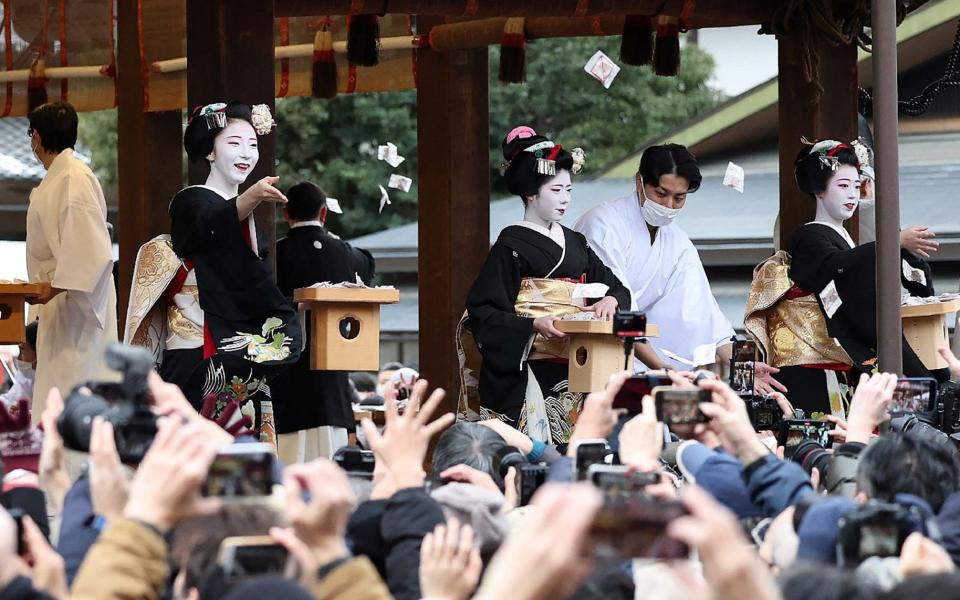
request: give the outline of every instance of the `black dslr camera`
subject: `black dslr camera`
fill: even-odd
[[[852,567],[871,557],[890,557],[899,556],[904,541],[911,532],[918,531],[928,536],[936,533],[927,530],[927,523],[919,508],[895,503],[887,503],[871,499],[866,505],[862,506],[840,519],[837,547],[837,554],[840,567]],[[939,535],[933,535],[935,541],[939,542]]]
[[[337,450],[333,456],[333,461],[349,475],[372,480],[374,470],[376,461],[374,453],[363,449],[357,446],[344,446]]]
[[[783,413],[775,398],[771,396],[759,395],[745,398],[746,407],[751,423],[756,431],[771,431],[776,432],[780,429],[783,419]]]
[[[116,445],[120,459],[124,464],[137,465],[143,458],[150,446],[157,431],[155,414],[150,409],[147,375],[154,366],[153,356],[143,348],[113,343],[106,349],[107,366],[123,374],[121,383],[103,382],[93,382],[76,386],[65,399],[65,407],[57,421],[57,428],[67,448],[82,452],[89,452],[90,438],[94,417],[101,416],[113,425]]]
[[[510,446],[505,446],[497,452],[495,459],[499,462],[499,470],[501,477],[505,479],[510,466],[516,468],[516,486],[518,494],[518,506],[524,506],[528,504],[536,491],[546,480],[550,469],[544,464],[532,464],[527,459],[517,448]]]

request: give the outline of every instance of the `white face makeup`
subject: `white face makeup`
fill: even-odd
[[[829,216],[834,220],[841,221],[849,219],[855,211],[858,205],[860,197],[860,177],[856,168],[849,165],[841,165],[828,181],[826,190],[816,195],[818,201]]]
[[[561,170],[558,174],[541,186],[537,195],[528,202],[527,211],[533,213],[537,218],[546,222],[553,222],[561,220],[569,206],[572,196],[572,186],[570,174],[567,170]]]
[[[220,180],[235,185],[242,184],[257,164],[259,156],[256,132],[249,123],[241,119],[233,119],[228,122],[227,127],[220,132],[215,139],[213,152],[207,157],[211,166],[211,173],[217,172]]]

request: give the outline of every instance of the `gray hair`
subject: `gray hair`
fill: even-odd
[[[456,465],[463,464],[489,474],[502,492],[504,484],[499,471],[499,461],[496,457],[498,451],[506,445],[504,439],[490,428],[471,422],[461,421],[448,428],[440,437],[433,453],[432,462],[433,473],[438,475],[443,471]]]

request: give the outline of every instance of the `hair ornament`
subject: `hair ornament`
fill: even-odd
[[[575,174],[579,174],[582,170],[585,161],[586,153],[582,148],[578,147],[572,150],[571,154],[573,158],[573,165],[571,171]]]
[[[226,110],[227,104],[222,102],[208,104],[202,107],[195,114],[204,118],[208,129],[221,128],[226,128],[227,120]]]
[[[506,139],[508,144],[518,137],[522,139],[537,136],[535,129],[525,125],[516,127],[507,134]]]
[[[542,152],[538,152],[545,149],[552,148],[555,146],[554,142],[547,140],[532,145],[524,149],[524,151],[534,153],[538,156],[542,156]]]
[[[258,135],[268,135],[276,125],[276,123],[272,116],[268,105],[264,104],[257,104],[252,107],[251,112],[251,119],[253,127]]]
[[[859,137],[851,142],[850,141],[850,146],[855,152],[861,171],[868,169],[872,170],[871,166],[872,150],[864,141],[862,138]]]

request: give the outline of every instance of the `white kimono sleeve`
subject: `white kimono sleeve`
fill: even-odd
[[[628,267],[628,262],[623,250],[627,245],[627,240],[622,238],[619,228],[610,226],[598,217],[591,219],[581,219],[575,226],[576,230],[584,235],[589,246],[600,259],[618,278],[625,287],[631,291],[631,305],[628,310],[636,310],[635,306],[636,302],[633,296],[633,290],[627,277]],[[627,310],[627,307],[621,307],[620,310]]]
[[[109,289],[106,281],[112,274],[113,265],[111,244],[107,230],[105,216],[100,208],[101,196],[91,183],[81,176],[71,175],[64,179],[57,192],[63,193],[58,218],[59,240],[48,240],[56,258],[56,268],[50,284],[55,288],[77,292],[85,296],[90,312],[96,316],[102,328],[106,314]],[[49,238],[50,227],[45,229]]]

